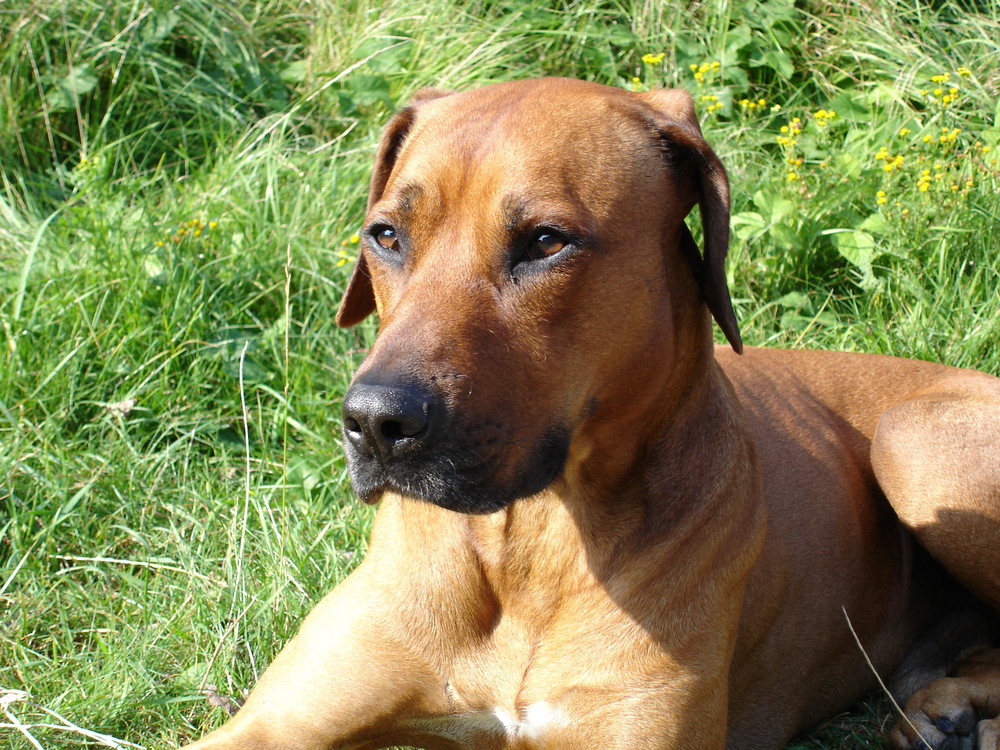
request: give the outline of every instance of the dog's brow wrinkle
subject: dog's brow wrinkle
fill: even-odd
[[[507,232],[511,234],[515,232],[523,225],[527,211],[526,206],[523,200],[515,198],[508,198],[504,200],[502,208],[504,227]]]
[[[423,188],[419,185],[413,183],[409,183],[400,187],[395,193],[397,205],[397,209],[400,213],[408,215],[413,214],[416,210],[417,204],[423,193]]]

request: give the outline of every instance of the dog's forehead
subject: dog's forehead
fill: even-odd
[[[617,192],[657,180],[663,169],[655,158],[658,146],[640,103],[625,91],[592,83],[562,79],[542,79],[489,86],[421,103],[383,197],[399,203],[410,200],[416,191],[428,202],[436,195],[476,197],[478,205],[510,200],[514,194],[538,202],[567,200],[568,194],[594,208],[619,201]]]
[[[494,152],[508,155],[513,160],[519,157],[552,158],[554,151],[567,156],[594,146],[607,154],[612,145],[641,138],[644,134],[636,103],[626,91],[587,82],[558,79],[543,79],[494,85],[437,99],[420,108],[414,133],[415,139],[446,141],[454,150],[453,155],[467,157]]]

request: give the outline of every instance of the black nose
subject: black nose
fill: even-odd
[[[344,436],[360,452],[367,456],[374,456],[383,462],[419,448],[428,435],[433,411],[433,399],[425,392],[416,386],[391,386],[358,383],[351,386],[343,402]]]

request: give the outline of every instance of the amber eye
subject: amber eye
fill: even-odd
[[[541,232],[529,243],[526,253],[527,258],[531,260],[535,260],[555,255],[565,248],[568,243],[565,239],[557,234],[550,232]]]
[[[376,241],[382,248],[395,252],[399,252],[399,241],[394,229],[384,225],[373,230],[373,235]]]

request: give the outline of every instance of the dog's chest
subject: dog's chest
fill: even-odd
[[[477,750],[533,750],[544,747],[550,747],[557,737],[565,735],[572,727],[571,717],[561,707],[541,700],[514,711],[499,707],[457,713],[447,716],[419,720],[417,729]]]

